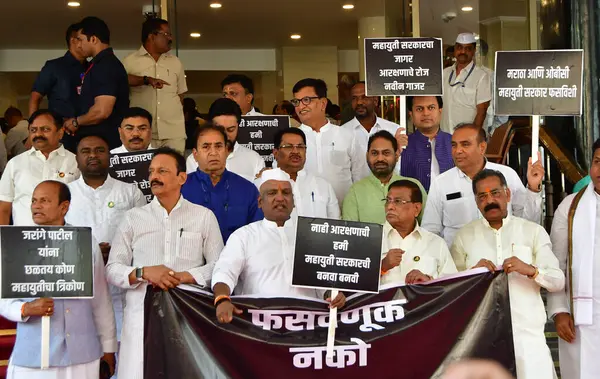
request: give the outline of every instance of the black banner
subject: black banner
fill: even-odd
[[[307,217],[298,217],[297,232],[293,270],[292,285],[303,287],[346,290],[357,292],[378,292],[380,275],[382,234],[382,225],[377,224]]]
[[[263,116],[243,116],[238,129],[237,143],[246,147],[251,150],[256,151],[265,161],[266,167],[271,167],[274,159],[272,151],[274,142],[274,137],[277,131],[290,127],[290,121],[289,116],[271,115],[265,115]]]
[[[583,50],[543,50],[539,51],[496,51],[495,76],[495,114],[500,115],[521,115],[558,116],[581,115],[582,109],[583,73]]]
[[[366,91],[367,96],[390,96],[395,95],[427,96],[443,95],[443,89],[442,41],[438,38],[395,38],[365,38],[365,57]]]
[[[114,154],[110,156],[110,163],[109,174],[115,179],[128,183],[136,184],[146,198],[147,202],[152,201],[153,197],[149,180],[149,168],[155,150],[147,150],[144,151]]]
[[[3,299],[48,297],[55,298],[93,298],[93,262],[91,228],[39,226],[22,227],[18,226],[0,226],[1,288],[0,292]]]
[[[179,378],[218,378],[249,379],[253,378],[318,379],[342,378],[415,379],[438,378],[449,363],[462,358],[493,359],[515,373],[515,363],[507,279],[504,273],[486,273],[443,281],[424,286],[411,286],[389,289],[377,294],[365,294],[349,297],[345,307],[339,310],[335,346],[336,353],[331,359],[325,356],[329,312],[325,302],[290,298],[233,297],[233,303],[244,311],[229,324],[217,324],[212,294],[199,290],[148,291],[145,304],[144,379]]]

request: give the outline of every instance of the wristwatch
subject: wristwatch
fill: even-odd
[[[77,130],[79,128],[79,124],[77,120],[77,117],[75,117],[74,119],[73,117],[72,124]]]
[[[145,85],[149,85],[149,78],[147,76],[143,76],[143,84]]]
[[[136,280],[140,282],[142,282],[144,281],[143,276],[143,267],[137,267],[135,271]]]

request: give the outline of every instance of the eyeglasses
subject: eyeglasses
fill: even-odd
[[[150,127],[145,125],[135,126],[131,125],[127,125],[123,127],[124,130],[128,132],[132,132],[132,131],[136,130],[140,132],[144,132],[150,129]]]
[[[294,107],[298,107],[301,103],[305,105],[310,105],[310,104],[312,101],[313,100],[321,98],[318,96],[308,97],[310,96],[305,96],[304,98],[298,99],[295,98],[290,100],[290,102]]]
[[[391,198],[387,197],[382,199],[382,202],[384,202],[384,205],[387,206],[391,203],[396,207],[411,203],[415,203],[412,201],[408,201],[397,198]]]
[[[502,193],[503,193],[501,189],[493,189],[495,190],[488,191],[481,193],[477,194],[476,198],[478,202],[482,202],[484,201],[490,196],[495,199],[501,197]]]
[[[295,149],[296,149],[300,151],[306,150],[307,146],[303,144],[295,144],[297,145],[291,144],[284,144],[279,146],[279,149],[288,152],[292,151]]]
[[[157,35],[162,35],[167,38],[172,38],[172,33],[162,31],[158,31],[154,33]]]
[[[53,130],[51,127],[47,126],[35,127],[31,127],[30,125],[29,130],[29,131],[31,134],[35,134],[39,131],[38,130],[45,134],[52,132]]]

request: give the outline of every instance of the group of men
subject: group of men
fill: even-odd
[[[381,285],[417,284],[472,268],[504,269],[509,276],[511,313],[518,378],[554,378],[554,367],[544,335],[546,313],[539,290],[550,291],[548,314],[555,320],[561,341],[561,366],[564,378],[596,378],[600,373],[595,359],[598,316],[594,277],[598,208],[593,206],[600,194],[600,142],[595,143],[590,185],[578,195],[567,198],[559,208],[550,237],[541,226],[541,184],[545,173],[540,161],[528,164],[526,187],[513,169],[486,161],[486,137],[479,108],[466,123],[457,123],[448,133],[442,130],[444,99],[435,96],[409,98],[409,114],[417,131],[407,137],[399,127],[376,116],[377,98],[366,96],[364,82],[351,88],[355,119],[340,127],[326,119],[327,87],[322,80],[307,78],[296,83],[290,100],[302,125],[278,131],[274,139],[274,168],[265,170],[262,158],[237,142],[238,125],[243,114],[254,114],[252,84],[242,76],[231,76],[222,83],[224,98],[216,100],[209,110],[209,122],[196,128],[191,158],[185,161],[178,135],[162,134],[160,120],[174,110],[184,84],[166,94],[159,90],[179,84],[181,69],[164,68],[176,62],[163,54],[171,38],[167,23],[142,32],[144,47],[130,56],[131,70],[114,73],[106,62],[114,61],[105,39],[84,22],[75,26],[75,43],[96,54],[82,79],[81,97],[92,84],[127,72],[133,100],[135,87],[150,86],[157,97],[172,102],[170,109],[125,108],[119,111],[118,142],[105,133],[110,128],[88,127],[116,106],[112,87],[99,85],[87,112],[77,117],[34,108],[27,127],[31,147],[9,161],[0,181],[0,225],[23,225],[92,227],[95,297],[90,300],[0,300],[0,315],[18,323],[17,339],[8,369],[9,378],[96,378],[101,359],[123,379],[143,378],[144,293],[149,285],[166,290],[182,284],[198,284],[213,290],[216,319],[225,324],[244,311],[233,304],[231,295],[280,296],[305,296],[328,300],[330,307],[344,307],[347,293],[332,298],[329,292],[290,286],[298,216],[382,223]],[[110,154],[150,150],[154,149],[148,177],[154,199],[148,204],[136,185],[121,182],[108,175]],[[40,370],[40,316],[51,316],[50,355],[50,369]],[[463,92],[476,71],[467,65],[466,79],[456,72],[449,80],[462,80]],[[76,154],[67,151],[61,143],[64,133],[72,134]],[[95,71],[104,61],[105,71]],[[156,75],[145,75],[150,66]],[[569,281],[565,291],[565,270]]]

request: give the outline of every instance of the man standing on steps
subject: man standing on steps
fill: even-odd
[[[491,98],[491,79],[488,72],[477,66],[474,58],[476,50],[476,39],[472,33],[461,33],[457,37],[454,49],[454,54],[457,60],[452,66],[444,69],[443,74],[444,96],[443,101],[445,105],[441,127],[443,131],[452,134],[455,126],[461,123],[471,123],[479,128],[483,128]]]
[[[128,80],[130,88],[130,99],[132,107],[140,107],[149,111],[153,115],[152,132],[152,144],[155,148],[166,146],[173,148],[183,154],[185,147],[186,134],[182,100],[187,87],[184,69],[182,64],[178,57],[170,53],[173,37],[167,21],[159,18],[150,18],[142,24],[142,48],[123,59],[123,63],[128,74]]]

